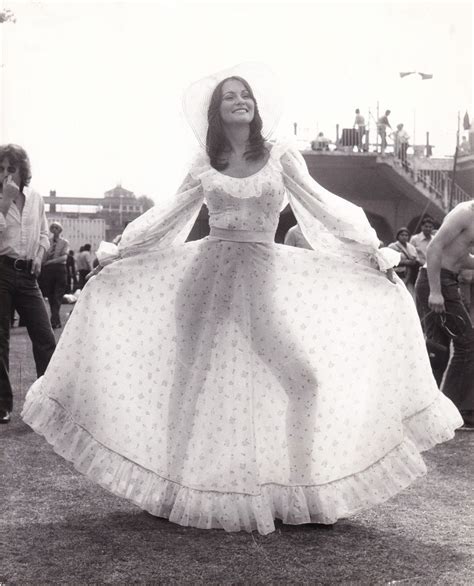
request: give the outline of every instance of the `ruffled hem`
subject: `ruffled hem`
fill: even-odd
[[[426,467],[419,453],[453,437],[454,429],[463,424],[455,407],[441,395],[429,407],[405,420],[406,439],[378,461],[359,473],[323,485],[293,486],[266,484],[261,486],[259,494],[248,494],[198,490],[184,486],[162,477],[102,445],[98,442],[82,427],[75,423],[59,404],[42,393],[40,378],[29,391],[22,413],[24,421],[51,444],[57,453],[72,463],[78,471],[116,495],[129,499],[141,508],[156,516],[167,518],[173,523],[204,529],[221,528],[227,531],[255,530],[264,535],[275,530],[274,520],[279,519],[288,524],[318,523],[327,524],[383,502],[399,492],[426,473]]]

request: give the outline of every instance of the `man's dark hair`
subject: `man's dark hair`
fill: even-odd
[[[86,244],[83,246],[83,250],[88,251],[92,250],[91,249],[91,244]]]
[[[421,222],[421,226],[425,225],[427,223],[431,223],[434,227],[434,220],[429,216],[425,216]]]
[[[11,165],[13,165],[19,169],[20,177],[20,191],[26,186],[28,185],[31,179],[31,167],[29,158],[26,152],[21,146],[14,144],[8,144],[4,145],[0,145],[0,161],[3,161],[6,157]]]

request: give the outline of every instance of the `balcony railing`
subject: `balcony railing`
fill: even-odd
[[[392,156],[384,157],[383,161],[391,166],[408,179],[412,181],[415,186],[420,186],[429,192],[429,196],[435,199],[444,211],[448,212],[455,207],[459,203],[472,200],[472,196],[466,192],[458,185],[452,181],[448,170],[429,169],[420,167],[420,159],[414,156],[408,157],[404,165],[401,160]]]

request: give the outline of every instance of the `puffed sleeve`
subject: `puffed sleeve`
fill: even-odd
[[[287,191],[288,200],[303,233],[314,250],[323,248],[331,250],[331,252],[345,257],[349,256],[355,262],[375,263],[380,270],[385,271],[399,263],[400,254],[387,248],[379,248],[380,242],[375,231],[371,226],[362,208],[330,192],[311,177],[301,153],[292,144],[281,148],[280,162],[284,181]]]
[[[158,203],[133,221],[125,228],[118,246],[109,242],[102,242],[96,254],[100,264],[104,266],[118,259],[158,249],[185,242],[197,217],[204,200],[202,185],[200,179],[195,174],[189,173],[178,190],[175,196],[170,200]]]

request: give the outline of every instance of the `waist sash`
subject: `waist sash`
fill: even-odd
[[[262,231],[240,230],[225,229],[216,227],[211,227],[209,238],[215,240],[221,240],[237,242],[252,243],[274,243],[274,231]]]

